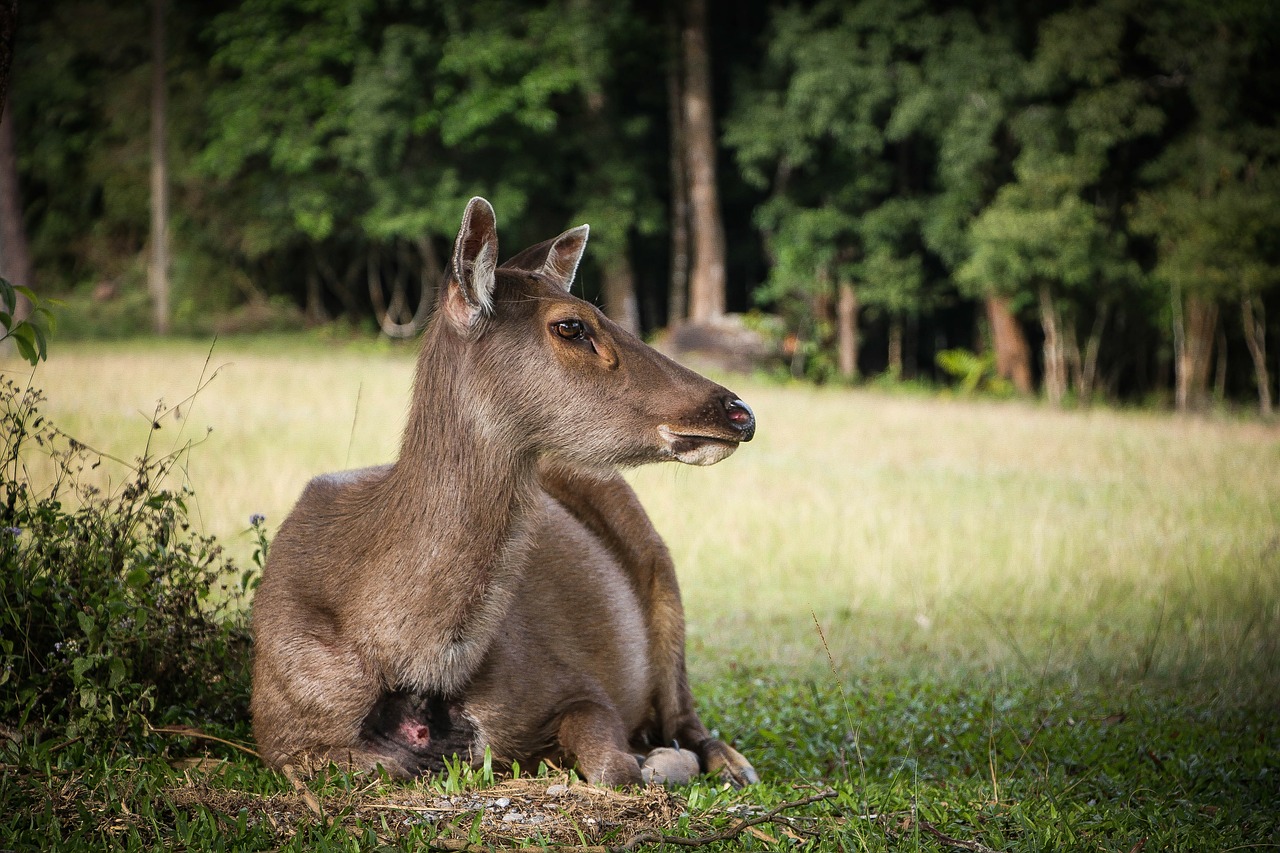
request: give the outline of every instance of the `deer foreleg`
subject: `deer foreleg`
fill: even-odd
[[[697,753],[704,772],[716,774],[738,787],[760,781],[747,759],[723,742],[712,737],[697,715],[686,672],[684,616],[674,563],[667,548],[645,512],[633,490],[619,474],[603,476],[596,472],[577,472],[560,465],[544,464],[539,473],[544,489],[592,531],[608,547],[626,571],[644,611],[649,640],[656,723],[653,736],[662,746],[687,748]]]
[[[621,786],[642,784],[640,766],[634,754],[630,752],[621,720],[617,712],[611,707],[588,700],[575,704],[561,715],[558,731],[558,739],[563,750],[575,759],[580,770],[589,783],[598,785]]]

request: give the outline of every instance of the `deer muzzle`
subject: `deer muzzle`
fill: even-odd
[[[741,442],[750,441],[755,435],[755,415],[747,404],[736,397],[727,397],[717,402],[717,413],[709,422],[692,425],[661,424],[657,430],[673,459],[686,464],[705,466],[715,464],[732,454]]]

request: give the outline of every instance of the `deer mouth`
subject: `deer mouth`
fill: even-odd
[[[737,448],[740,442],[740,438],[679,430],[665,425],[659,425],[658,431],[671,457],[685,464],[704,466],[712,465],[731,455]]]

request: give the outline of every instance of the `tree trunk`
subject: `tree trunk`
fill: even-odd
[[[852,282],[846,278],[840,278],[838,286],[838,299],[836,309],[838,368],[841,377],[850,382],[858,378],[857,359],[859,345],[858,338],[858,321],[859,305],[856,291]]]
[[[918,344],[919,314],[913,313],[907,316],[904,333],[903,372],[902,378],[909,381],[915,379],[918,374]]]
[[[0,0],[0,109],[7,103],[13,54],[13,41],[18,21],[18,5],[17,0]]]
[[[421,328],[425,328],[425,322],[432,310],[445,269],[440,253],[431,237],[421,234],[415,241],[420,261],[420,275],[421,281],[420,304],[423,320]]]
[[[902,380],[904,373],[903,354],[904,324],[901,315],[894,314],[890,319],[888,346],[888,368],[890,376],[895,380]]]
[[[695,322],[711,322],[724,314],[726,281],[725,258],[725,237],[719,207],[716,179],[716,143],[712,102],[710,63],[708,53],[706,0],[688,0],[682,41],[685,77],[683,97],[692,235],[693,261],[689,285],[689,318]]]
[[[674,5],[669,5],[667,14],[668,38],[670,46],[666,77],[670,129],[671,269],[667,321],[668,327],[674,327],[685,321],[688,311],[689,243],[689,211],[688,170],[681,81],[680,44],[680,27]]]
[[[1261,299],[1251,295],[1241,300],[1242,317],[1245,337],[1254,366],[1259,398],[1259,409],[1261,416],[1271,416],[1273,409],[1269,375],[1266,360],[1266,330],[1264,306]]]
[[[167,114],[166,65],[164,9],[165,0],[153,0],[152,33],[153,62],[151,104],[151,239],[148,284],[152,302],[154,331],[158,334],[167,334],[170,329],[170,297],[169,264],[167,135],[166,128]]]
[[[308,326],[316,326],[324,324],[329,318],[324,306],[319,272],[314,265],[308,265],[306,280],[306,301],[304,315]]]
[[[1208,382],[1218,311],[1216,304],[1199,296],[1189,296],[1183,299],[1174,291],[1174,312],[1176,406],[1178,411],[1187,412],[1204,407],[1208,397]]]
[[[1086,345],[1083,361],[1077,376],[1077,394],[1080,402],[1086,404],[1090,401],[1097,383],[1098,357],[1102,335],[1109,315],[1110,307],[1109,303],[1104,303],[1099,306],[1097,314]]]
[[[421,237],[414,245],[396,240],[388,252],[377,246],[370,247],[366,262],[366,280],[374,315],[383,334],[391,338],[402,339],[413,337],[425,328],[433,302],[439,258],[429,238]],[[419,292],[416,307],[411,308],[409,300],[409,281],[416,275],[419,279]],[[387,276],[391,281],[391,298],[389,304],[384,298],[382,290]],[[390,263],[384,262],[389,255]]]
[[[602,262],[602,292],[605,314],[625,329],[636,335],[640,334],[640,323],[635,290],[634,272],[628,254],[624,251]]]
[[[1028,395],[1032,393],[1032,385],[1029,347],[1025,335],[1011,311],[1006,297],[991,294],[986,297],[985,304],[995,350],[997,375],[1010,381],[1019,394]]]
[[[16,149],[12,120],[7,107],[14,38],[18,17],[17,0],[0,0],[0,273],[12,283],[33,287],[30,257],[22,215],[21,197],[17,180]],[[29,315],[30,305],[25,297],[18,295],[12,320],[15,324]],[[0,355],[7,355],[12,341],[0,342]]]
[[[1063,354],[1064,374],[1064,388],[1069,388],[1078,383],[1082,374],[1083,361],[1077,337],[1074,319],[1069,312],[1064,312],[1067,316],[1059,315],[1059,329]]]
[[[0,121],[0,274],[13,284],[30,287],[34,285],[29,246],[23,220],[23,208],[18,178],[15,134],[13,124],[12,111],[6,108]],[[24,319],[29,311],[29,305],[25,297],[19,295],[15,321]]]
[[[1053,405],[1061,405],[1065,397],[1067,384],[1065,351],[1059,320],[1050,290],[1047,284],[1042,284],[1039,291],[1040,314],[1044,337],[1043,353],[1044,357],[1044,377],[1043,382],[1046,396]]]
[[[1219,402],[1225,400],[1228,360],[1226,333],[1221,324],[1217,324],[1216,371],[1214,390],[1214,399]]]

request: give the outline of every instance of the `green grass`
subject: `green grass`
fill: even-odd
[[[818,849],[953,849],[932,831],[1002,850],[1223,850],[1280,847],[1280,432],[1274,423],[1107,410],[1059,412],[1032,403],[947,399],[783,385],[734,377],[722,379],[756,408],[758,439],[710,470],[657,465],[629,475],[676,556],[686,601],[691,674],[705,719],[751,758],[767,783],[746,793],[728,794],[705,782],[685,791],[691,811],[724,828],[733,803],[765,808],[830,785],[837,797],[797,811],[796,828],[819,831]],[[198,496],[197,518],[247,560],[249,514],[263,513],[274,530],[310,475],[388,460],[396,453],[412,375],[412,349],[281,337],[206,346],[184,343],[59,346],[32,379],[50,397],[43,412],[76,438],[121,457],[204,439],[185,471]],[[2,758],[0,848],[183,847],[245,849],[369,846],[345,824],[300,824],[284,832],[244,815],[176,801],[173,759],[207,751],[230,759],[214,786],[285,795],[290,784],[238,753],[211,742],[156,736],[153,755],[111,755],[82,743]],[[731,845],[783,850],[787,837],[773,823]],[[355,820],[355,824],[406,848],[425,835],[402,839]],[[160,399],[180,409],[150,428]],[[123,474],[109,463],[96,472],[106,483]],[[341,781],[320,788],[321,798],[340,798]],[[216,369],[218,375],[190,402],[185,399]]]

